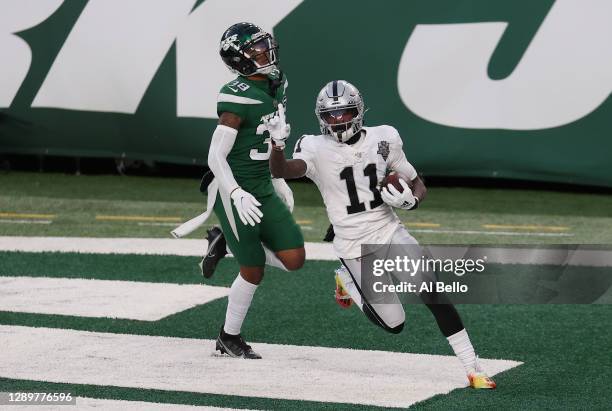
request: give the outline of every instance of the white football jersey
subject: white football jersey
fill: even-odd
[[[306,176],[315,182],[320,191],[326,207],[327,213],[335,231],[334,250],[340,258],[356,258],[361,256],[361,244],[386,244],[401,223],[391,207],[382,201],[378,187],[388,170],[393,170],[410,180],[417,177],[416,170],[407,160],[402,149],[402,141],[396,129],[390,126],[383,125],[375,127],[363,127],[364,134],[359,141],[351,145],[338,142],[334,137],[327,135],[304,135],[296,143],[293,158],[305,161],[307,165]]]

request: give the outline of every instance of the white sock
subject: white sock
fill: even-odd
[[[224,327],[224,331],[228,334],[235,335],[240,334],[242,324],[250,306],[254,294],[257,288],[257,285],[249,283],[239,274],[232,284],[228,298],[228,303]]]
[[[465,329],[462,330],[446,338],[447,339],[457,357],[461,362],[468,374],[477,371],[477,358],[473,346]]]
[[[268,265],[279,268],[285,271],[289,271],[284,265],[282,262],[276,255],[272,250],[270,250],[262,244],[265,254],[266,257],[265,264]]]

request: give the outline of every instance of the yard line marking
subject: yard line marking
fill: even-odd
[[[0,236],[0,251],[39,252],[70,252],[100,254],[170,255],[201,257],[203,252],[208,247],[205,239],[165,239],[143,238],[99,238],[77,237],[34,237]],[[572,253],[571,258],[566,264],[571,265],[610,266],[604,261],[612,261],[611,250],[600,250],[578,249]],[[339,261],[334,252],[332,244],[307,242],[305,246],[307,260],[334,261]],[[571,234],[559,233],[541,233],[550,236],[571,236]],[[473,234],[495,235],[500,233],[483,232],[467,232]],[[443,230],[410,230],[420,232],[437,233]],[[535,235],[538,233],[509,233],[509,235]],[[534,264],[527,259],[522,262],[517,260],[516,264]],[[460,231],[444,230],[453,233],[464,233]],[[598,262],[603,259],[604,263]]]
[[[57,215],[53,214],[40,214],[22,213],[0,212],[0,218],[15,218],[38,219],[52,219],[57,217]]]
[[[233,411],[236,409],[226,408],[222,408],[210,406],[199,406],[182,404],[158,403],[139,401],[118,400],[83,397],[76,397],[76,405],[79,411],[85,410],[100,411],[100,410],[109,411],[175,411]],[[60,411],[66,408],[61,404],[36,404],[35,411]]]
[[[208,247],[205,239],[162,239],[140,238],[98,238],[76,237],[30,237],[0,236],[0,251],[41,252],[71,252],[101,254],[171,255],[201,257],[203,252]],[[606,267],[612,266],[612,250],[606,250],[590,249],[586,246],[575,250],[570,250],[566,264],[583,266]],[[321,243],[305,242],[307,260],[332,261],[339,261],[333,250],[333,245],[328,243]],[[520,252],[526,251],[530,257],[520,256],[513,260],[512,264],[549,264],[542,260],[533,260],[534,251],[542,257],[559,251],[548,251],[544,245],[537,249],[528,247]],[[505,256],[514,254],[508,254],[507,247],[498,247],[490,244],[491,251],[500,250]],[[511,233],[515,235],[529,235],[535,233]],[[438,232],[441,230],[426,230],[430,232]],[[477,234],[486,234],[489,232],[477,232]],[[560,235],[555,233],[544,233],[550,235]]]
[[[169,217],[147,216],[133,216],[111,215],[96,215],[95,219],[101,221],[156,221],[161,222],[165,221],[166,222],[181,222],[183,219],[180,217]]]
[[[17,224],[51,224],[53,220],[42,220],[22,219],[0,219],[0,223]]]
[[[296,220],[296,223],[300,225],[307,225],[312,224],[312,220]]]
[[[552,233],[530,232],[515,232],[493,231],[471,230],[443,230],[421,229],[414,229],[409,232],[422,233],[427,233],[458,234],[478,235],[501,236],[532,236],[555,237],[571,237],[574,235],[570,233]]]
[[[236,396],[372,405],[384,407],[407,407],[415,403],[468,385],[464,370],[454,356],[433,355],[321,347],[253,343],[254,349],[264,357],[256,361],[244,361],[212,355],[216,343],[212,340],[104,333],[58,329],[0,325],[3,348],[0,352],[0,377],[74,384],[83,384],[229,395]],[[518,361],[478,359],[491,376],[520,365]],[[342,359],[342,367],[338,367],[338,359]]]
[[[138,222],[138,225],[141,226],[168,226],[175,227],[176,225],[176,223],[170,222],[165,223],[163,222],[157,222],[159,223],[153,222]]]
[[[101,238],[79,237],[36,237],[14,236],[0,236],[0,250],[9,251],[38,252],[72,252],[102,254],[127,254],[150,255],[172,255],[201,257],[208,244],[205,239],[170,239],[148,238]],[[328,243],[305,243],[306,255],[309,260],[321,260],[338,261],[332,245]]]
[[[408,227],[412,227],[429,228],[435,228],[440,227],[440,224],[436,223],[416,222],[403,222],[404,225]]]
[[[66,278],[30,277],[0,277],[0,311],[64,315],[83,317],[117,318],[146,321],[156,321],[173,314],[225,297],[229,294],[229,288],[205,285],[157,283]]]
[[[487,224],[483,224],[482,227],[489,229],[507,229],[530,230],[541,230],[548,231],[546,230],[555,231],[566,231],[571,228],[567,226],[556,226],[534,225],[509,225]]]
[[[607,267],[612,267],[612,248],[606,249],[590,249],[586,246],[561,247],[546,245],[509,245],[505,246],[487,245],[468,246],[464,245],[429,245],[428,250],[434,256],[450,256],[465,255],[469,251],[470,255],[484,256],[487,263],[531,265],[550,265],[559,267],[572,266]]]

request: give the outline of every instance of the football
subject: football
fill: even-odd
[[[408,186],[412,188],[412,182],[408,179],[402,176],[395,172],[391,172],[386,176],[383,179],[381,183],[381,188],[387,187],[391,183],[399,192],[403,192],[403,188],[399,181],[400,178],[404,179],[408,185]]]

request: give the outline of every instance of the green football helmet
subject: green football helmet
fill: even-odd
[[[277,68],[276,65],[278,61],[278,45],[271,35],[252,23],[243,22],[232,25],[223,34],[220,43],[220,56],[228,68],[232,71],[244,76],[259,74],[267,75],[271,73]]]

